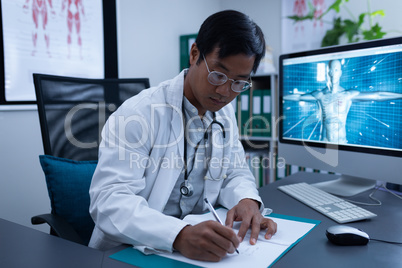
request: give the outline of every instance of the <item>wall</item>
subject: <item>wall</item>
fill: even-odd
[[[273,47],[275,58],[280,54],[281,41],[280,30],[280,16],[281,0],[275,0],[202,0],[149,0],[145,1],[117,0],[118,6],[119,62],[119,77],[149,77],[153,85],[175,76],[179,70],[179,35],[197,32],[201,23],[208,15],[223,9],[235,9],[245,12],[257,22],[264,31],[268,44]],[[0,109],[0,217],[9,220],[31,227],[30,217],[37,214],[49,212],[50,208],[44,177],[39,164],[38,155],[43,153],[39,122],[37,111],[32,108],[27,110],[5,110]],[[402,20],[400,20],[398,11],[402,9],[402,2],[390,0],[372,0],[372,9],[384,8],[387,15],[381,22],[385,30],[402,29]],[[360,10],[366,7],[361,5],[361,1],[350,1],[348,4],[352,10]],[[48,232],[48,227],[41,226],[34,228]],[[402,33],[391,32],[389,36],[401,35]]]
[[[237,0],[221,0],[221,9],[234,9],[242,12],[250,16],[261,28],[265,36],[266,42],[273,50],[274,62],[275,66],[278,66],[278,59],[281,52],[281,0],[251,0],[247,1]]]
[[[43,153],[38,114],[36,110],[31,109],[25,110],[0,110],[0,212],[0,217],[27,226],[32,226],[30,222],[30,217],[36,215],[49,212],[50,206],[44,176],[40,167],[38,155]],[[40,230],[46,231],[50,230],[44,225],[34,227]]]
[[[179,70],[179,35],[197,33],[200,26],[205,18],[216,11],[227,9],[234,9],[248,14],[262,29],[266,37],[267,42],[274,50],[274,56],[280,56],[280,0],[251,0],[246,3],[241,0],[206,0],[202,1],[192,0],[178,0],[162,1],[158,0],[142,1],[120,0],[117,7],[118,11],[119,61],[119,77],[149,77],[152,86],[176,76]],[[141,16],[141,14],[153,14],[149,16]]]
[[[174,77],[178,74],[180,69],[179,60],[179,36],[185,34],[190,34],[197,33],[201,24],[205,17],[220,10],[219,5],[219,1],[213,0],[171,0],[167,1],[155,0],[140,1],[124,0],[119,0],[117,6],[117,17],[119,44],[118,43],[119,71],[119,77],[149,77],[152,86],[159,84],[161,82]]]
[[[378,22],[380,26],[382,26],[383,31],[388,32],[383,38],[389,38],[398,36],[402,36],[402,19],[400,18],[401,14],[402,2],[400,1],[386,0],[379,0],[363,1],[352,0],[344,5],[352,12],[353,16],[358,17],[361,13],[370,11],[373,12],[377,10],[384,10],[386,16],[382,17],[378,16],[373,20],[373,24]],[[350,13],[349,15],[345,8],[341,8],[339,15],[343,18],[351,18]],[[368,19],[366,16],[365,21],[367,22],[362,26],[368,29]]]

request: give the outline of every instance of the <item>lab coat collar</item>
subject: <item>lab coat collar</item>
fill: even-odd
[[[181,73],[171,80],[167,89],[166,94],[166,102],[171,105],[175,107],[179,111],[181,111],[181,108],[184,95],[184,78],[188,71],[188,69],[184,69]]]

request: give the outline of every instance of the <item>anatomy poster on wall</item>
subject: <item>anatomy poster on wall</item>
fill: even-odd
[[[325,34],[332,26],[332,21],[335,16],[335,12],[332,10],[324,16],[324,19],[318,19],[321,14],[325,11],[334,3],[334,0],[282,0],[282,53],[290,53],[300,51],[316,49],[321,47],[321,41]],[[313,12],[313,19],[311,20],[295,21],[287,17],[294,16],[303,17],[307,16],[310,12]]]
[[[1,0],[3,33],[5,85],[5,95],[7,101],[32,101],[36,99],[34,90],[32,73],[40,73],[80,77],[97,78],[104,78],[104,60],[103,17],[102,0]]]

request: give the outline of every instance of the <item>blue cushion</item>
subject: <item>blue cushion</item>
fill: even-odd
[[[89,189],[93,174],[97,165],[97,161],[77,161],[46,155],[39,155],[40,163],[45,174],[48,191],[51,202],[52,213],[60,216],[67,220],[73,227],[84,241],[88,244],[94,225],[93,221],[90,216],[89,211],[90,198],[89,197]]]

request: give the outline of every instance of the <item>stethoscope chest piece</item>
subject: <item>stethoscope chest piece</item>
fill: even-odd
[[[184,196],[188,196],[186,197],[192,196],[193,192],[193,186],[187,181],[189,180],[185,180],[182,184],[181,182],[180,189],[180,193]]]

